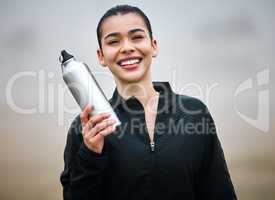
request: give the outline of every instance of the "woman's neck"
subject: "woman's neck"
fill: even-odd
[[[139,100],[142,104],[145,109],[153,100],[158,94],[156,90],[154,89],[153,84],[151,79],[149,79],[147,80],[141,81],[137,83],[129,83],[125,84],[117,82],[117,89],[119,94],[126,100],[132,96],[133,96]]]

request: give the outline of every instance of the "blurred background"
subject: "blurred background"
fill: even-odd
[[[0,64],[1,68],[0,79],[0,110],[1,114],[0,139],[0,200],[24,199],[28,200],[37,199],[43,200],[54,199],[62,199],[62,188],[58,178],[63,169],[63,154],[68,128],[74,117],[80,111],[62,80],[60,65],[58,61],[60,50],[67,49],[79,60],[85,61],[90,67],[109,99],[115,87],[111,73],[105,68],[100,67],[96,57],[97,42],[96,37],[96,27],[100,18],[106,10],[117,4],[129,4],[138,6],[146,13],[151,21],[154,34],[158,41],[160,53],[152,65],[153,79],[157,81],[169,81],[174,91],[178,93],[197,97],[207,104],[216,123],[219,137],[222,143],[232,180],[239,199],[251,200],[258,199],[271,200],[275,199],[275,160],[274,93],[271,92],[274,87],[275,45],[275,2],[271,0],[238,0],[191,1],[179,0],[159,2],[151,0],[127,1],[67,1],[11,0],[7,1],[1,0],[0,13]]]

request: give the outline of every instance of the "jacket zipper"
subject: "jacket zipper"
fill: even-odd
[[[146,124],[145,126],[145,130],[147,134],[147,136],[150,142],[150,152],[154,152],[155,150],[156,144],[155,146],[154,137],[152,141],[151,138],[150,138],[148,130]],[[154,134],[155,136],[155,133]]]
[[[155,148],[155,142],[154,141],[150,141],[150,146],[151,152],[154,152]]]

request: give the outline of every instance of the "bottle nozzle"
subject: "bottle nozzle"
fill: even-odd
[[[59,58],[59,60],[62,64],[68,60],[72,58],[73,58],[73,56],[64,50],[63,51],[62,49],[61,54]]]

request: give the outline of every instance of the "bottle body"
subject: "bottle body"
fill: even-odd
[[[115,126],[121,125],[120,121],[103,92],[89,68],[85,63],[79,62],[72,58],[62,64],[63,79],[67,85],[73,96],[80,107],[83,110],[86,105],[90,103],[93,107],[93,111],[89,115],[95,115],[101,113],[110,113],[111,115],[110,117],[116,120]]]

